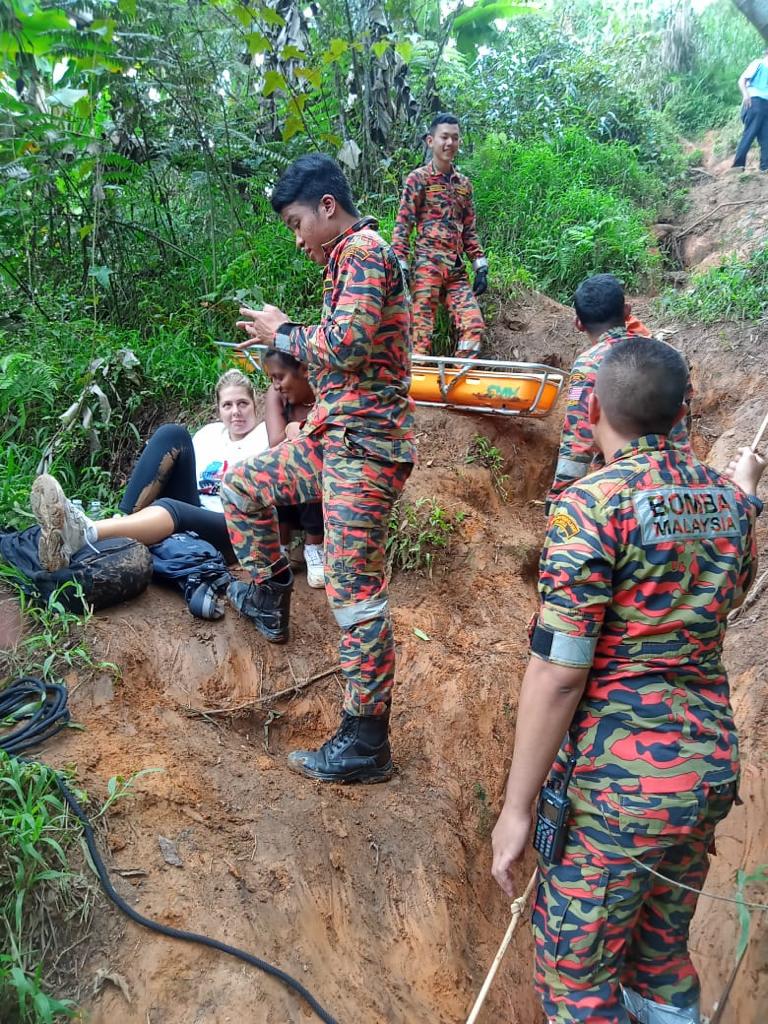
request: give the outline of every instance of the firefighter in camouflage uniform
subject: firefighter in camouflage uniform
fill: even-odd
[[[379,782],[392,777],[388,728],[395,659],[385,568],[385,546],[391,509],[414,466],[413,405],[409,396],[410,356],[408,294],[401,268],[390,246],[377,233],[374,219],[359,217],[344,175],[333,159],[312,153],[294,162],[279,181],[270,200],[306,255],[325,267],[323,307],[320,325],[308,327],[292,323],[274,306],[258,311],[242,308],[240,325],[251,337],[242,347],[262,341],[304,363],[317,400],[299,436],[229,470],[221,490],[230,538],[241,565],[251,574],[252,582],[230,584],[229,599],[273,642],[286,642],[293,575],[280,550],[275,506],[292,505],[322,499],[324,513],[326,594],[341,631],[340,660],[346,684],[343,715],[338,732],[317,751],[297,751],[288,756],[291,769],[322,781]]]
[[[626,302],[623,287],[616,277],[610,274],[599,274],[586,279],[576,291],[574,298],[577,329],[587,334],[593,345],[577,357],[571,370],[566,397],[566,409],[554,479],[548,497],[548,506],[552,506],[562,491],[602,464],[602,458],[595,449],[588,417],[589,398],[594,388],[598,368],[602,359],[611,346],[628,336],[651,337],[648,328],[631,313],[631,308]],[[684,420],[674,426],[670,436],[674,443],[684,446],[688,444],[687,422]],[[690,386],[687,399],[690,405]]]
[[[430,163],[415,170],[407,177],[393,234],[393,248],[411,284],[412,302],[412,336],[414,353],[430,354],[437,305],[444,302],[458,339],[456,356],[474,358],[481,350],[484,321],[476,297],[487,290],[487,262],[477,234],[471,182],[454,168],[453,162],[458,152],[460,138],[458,118],[450,114],[439,114],[432,123],[426,141],[433,154]],[[470,285],[464,265],[464,254],[471,260],[475,272],[474,283]],[[415,226],[416,236],[413,269],[409,273],[410,237]]]
[[[746,448],[724,476],[698,462],[691,452],[669,443],[670,431],[684,413],[687,364],[673,348],[655,339],[628,338],[615,344],[603,357],[588,414],[606,465],[564,492],[552,514],[541,562],[539,614],[531,630],[531,658],[523,680],[505,805],[493,834],[494,876],[508,895],[512,893],[511,867],[524,851],[531,826],[531,805],[547,775],[561,783],[569,757],[576,764],[567,794],[571,804],[565,848],[558,864],[542,858],[534,912],[535,982],[549,1022],[601,1024],[699,1024],[699,982],[688,953],[686,937],[698,896],[675,882],[700,890],[705,880],[715,827],[728,813],[735,797],[739,770],[738,745],[721,651],[728,613],[742,601],[756,571],[755,518],[763,506],[754,494],[765,462]]]

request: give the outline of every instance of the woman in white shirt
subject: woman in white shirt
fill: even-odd
[[[38,477],[32,488],[31,507],[41,527],[39,558],[45,570],[55,571],[69,564],[70,557],[85,544],[116,537],[130,537],[150,546],[177,532],[194,532],[217,548],[229,564],[236,564],[218,492],[222,475],[233,464],[261,453],[279,438],[269,438],[266,423],[257,423],[254,388],[249,377],[234,368],[221,375],[215,390],[219,421],[207,425],[191,436],[185,427],[174,423],[161,426],[150,438],[131,475],[119,507],[123,515],[94,522],[68,500],[55,477],[46,474]],[[307,383],[307,397],[311,406],[314,397]],[[267,394],[268,410],[275,398]],[[303,406],[297,413],[304,417]]]

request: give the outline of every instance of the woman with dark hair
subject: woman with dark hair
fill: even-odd
[[[314,403],[314,393],[309,385],[306,367],[290,355],[275,348],[269,348],[263,359],[263,366],[272,383],[266,397],[265,419],[270,449],[274,448],[284,440],[296,438]],[[313,502],[277,508],[281,548],[285,554],[289,551],[292,531],[297,528],[304,531],[304,559],[306,564],[308,586],[322,589],[325,583],[323,542],[324,536],[322,502]]]

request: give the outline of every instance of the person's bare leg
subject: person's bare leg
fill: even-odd
[[[134,539],[148,546],[158,543],[173,534],[175,526],[172,516],[164,507],[154,505],[129,515],[103,520],[98,520],[93,522],[98,540],[124,537]]]

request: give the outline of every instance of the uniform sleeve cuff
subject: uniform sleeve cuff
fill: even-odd
[[[278,327],[275,333],[273,344],[276,349],[291,354],[291,339],[290,337],[292,329],[297,325],[287,321]]]
[[[756,516],[760,516],[762,514],[764,507],[764,503],[757,495],[751,494],[746,495],[748,502],[755,507],[756,511]]]
[[[539,622],[534,629],[531,639],[531,652],[544,661],[575,668],[591,668],[598,637],[567,634],[551,630]]]
[[[476,271],[488,268],[488,260],[484,256],[473,261],[472,264],[473,270]]]
[[[556,466],[555,477],[557,480],[578,482],[589,473],[590,466],[590,462],[577,460],[563,456],[558,459]]]

